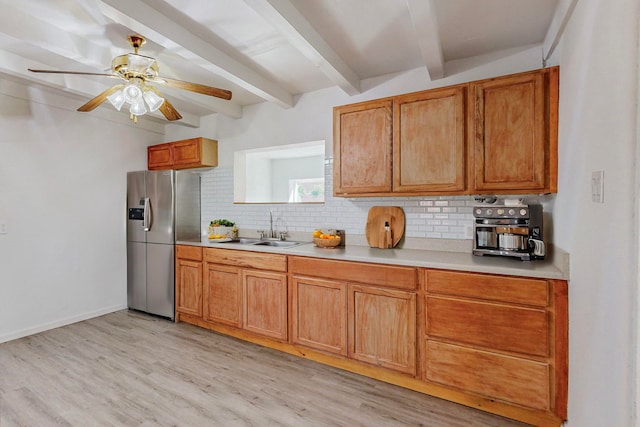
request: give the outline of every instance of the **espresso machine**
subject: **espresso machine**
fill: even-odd
[[[486,255],[513,257],[523,260],[544,259],[546,251],[543,235],[543,212],[542,205],[538,203],[525,204],[522,200],[504,200],[496,204],[475,206],[473,210],[474,220],[474,237],[473,254],[481,256]]]

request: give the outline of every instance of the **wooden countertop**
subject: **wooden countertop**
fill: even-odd
[[[387,249],[371,248],[367,246],[349,245],[343,248],[319,248],[310,243],[305,243],[294,247],[283,248],[264,246],[244,245],[236,243],[213,243],[205,239],[201,241],[179,241],[175,244],[250,251],[276,253],[294,256],[302,256],[338,260],[353,261],[462,271],[552,279],[569,280],[569,274],[568,253],[552,247],[545,260],[523,261],[516,258],[479,256],[475,256],[467,252],[460,252],[414,249],[401,248]]]

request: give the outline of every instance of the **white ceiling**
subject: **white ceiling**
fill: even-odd
[[[185,125],[197,123],[197,118],[217,112],[233,117],[241,117],[243,106],[265,101],[287,108],[293,106],[295,95],[337,85],[351,96],[361,92],[360,82],[364,79],[422,67],[432,80],[443,78],[446,62],[543,43],[553,28],[554,15],[562,0],[137,0],[0,0],[0,78],[16,79],[53,88],[82,104],[114,84],[113,80],[101,77],[28,73],[27,68],[37,68],[94,72],[110,72],[111,58],[133,51],[126,40],[127,35],[137,32],[148,39],[139,54],[156,58],[163,76],[231,90],[234,98],[227,101],[181,90],[159,87],[183,116]],[[96,111],[112,107],[106,103]]]

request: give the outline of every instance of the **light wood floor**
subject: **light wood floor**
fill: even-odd
[[[391,385],[220,335],[183,323],[178,324],[139,313],[125,310],[0,345],[0,427],[23,426],[307,426],[427,426],[431,427],[480,426],[524,426],[522,424]]]

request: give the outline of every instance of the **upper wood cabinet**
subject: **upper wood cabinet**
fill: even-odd
[[[558,67],[550,68],[344,106],[334,107],[334,196],[368,196],[549,193],[557,191],[557,161]]]
[[[474,192],[483,193],[537,192],[544,193],[557,192],[557,161],[558,67],[470,83],[470,100],[474,103],[469,107],[472,150],[474,163],[472,182]]]
[[[402,192],[457,193],[465,190],[465,102],[466,86],[457,86],[448,88],[417,93],[394,98],[393,178],[393,192]]]
[[[173,151],[169,142],[164,144],[160,144],[147,147],[148,155],[148,170],[171,169],[173,166]]]
[[[339,195],[381,193],[392,192],[392,100],[379,100],[346,106],[334,108],[334,194]]]
[[[175,169],[180,169],[206,167],[216,167],[218,162],[217,145],[217,141],[200,137],[189,139],[165,143],[148,147],[148,170]]]

